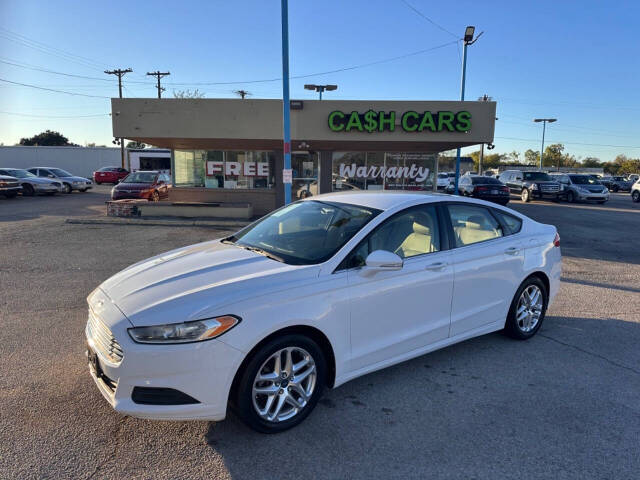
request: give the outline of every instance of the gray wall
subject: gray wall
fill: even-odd
[[[58,147],[40,146],[36,147],[24,146],[0,146],[0,167],[27,168],[37,166],[57,167],[68,171],[73,174],[90,178],[95,170],[105,166],[121,166],[120,148],[66,147]]]

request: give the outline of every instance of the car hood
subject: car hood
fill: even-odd
[[[153,185],[149,183],[120,183],[114,187],[117,190],[143,190],[151,188]]]
[[[237,312],[223,310],[224,306],[246,299],[263,295],[317,276],[319,272],[318,266],[298,266],[288,265],[233,245],[224,244],[217,240],[181,248],[137,263],[109,278],[99,288],[111,299],[135,327],[200,319],[223,314],[232,314]]]

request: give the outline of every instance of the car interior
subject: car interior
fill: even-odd
[[[460,205],[451,205],[449,208],[450,215],[456,241],[458,247],[480,242],[503,236],[502,228],[498,222],[485,209]]]

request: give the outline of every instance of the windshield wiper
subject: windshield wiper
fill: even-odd
[[[235,244],[234,236],[232,235],[233,236],[226,237],[220,240],[221,243],[230,244]]]
[[[283,258],[265,250],[258,247],[251,246],[245,245],[241,245],[237,244],[238,247],[254,252],[272,259],[282,263],[286,263],[284,259]]]

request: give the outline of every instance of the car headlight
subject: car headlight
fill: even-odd
[[[534,184],[536,183],[532,184],[531,189],[533,190],[537,190],[538,188],[538,184]]]
[[[217,337],[221,335],[232,328],[240,322],[240,318],[230,315],[226,315],[209,319],[170,324],[142,327],[137,327],[128,329],[129,334],[134,341],[138,343],[157,344],[188,343],[209,340]]]
[[[578,187],[578,191],[582,193],[587,193],[587,194],[591,192],[587,189],[580,187]]]

